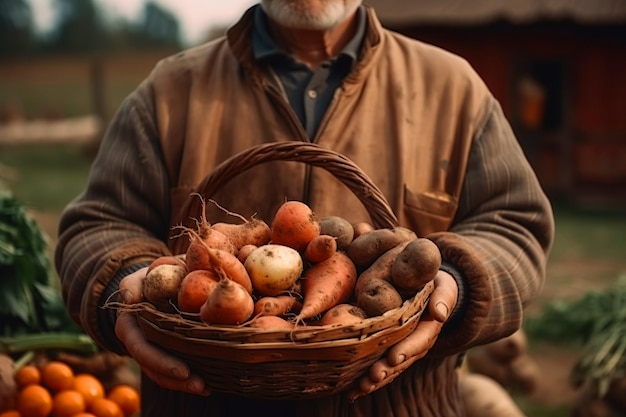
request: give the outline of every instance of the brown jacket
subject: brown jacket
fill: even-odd
[[[449,324],[429,355],[387,387],[349,406],[339,396],[296,408],[303,410],[325,410],[318,415],[385,416],[462,416],[456,396],[455,384],[454,367],[458,354],[475,345],[491,342],[514,332],[521,324],[523,308],[542,288],[547,253],[552,242],[554,225],[550,205],[495,99],[469,65],[456,55],[383,29],[372,10],[368,12],[368,30],[358,63],[336,93],[313,142],[351,158],[381,189],[400,223],[437,242],[445,260],[458,268],[465,278],[467,298],[458,320]],[[123,104],[106,133],[85,193],[67,207],[61,222],[56,262],[70,315],[105,348],[120,351],[120,347],[98,326],[97,311],[103,290],[119,268],[169,253],[173,243],[167,238],[171,226],[199,213],[180,213],[183,202],[216,165],[235,154],[259,143],[309,140],[271,72],[254,62],[249,37],[252,20],[249,10],[225,37],[165,59]],[[258,165],[231,178],[211,197],[232,212],[267,219],[286,198],[306,201],[318,215],[341,215],[352,221],[369,220],[367,210],[347,187],[326,170],[295,162],[271,162]],[[220,402],[218,394],[207,400],[163,392],[145,402],[161,412],[147,415],[207,415],[195,410],[214,410]],[[224,214],[213,207],[209,221],[224,220]]]

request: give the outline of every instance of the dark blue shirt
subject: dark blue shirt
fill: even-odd
[[[332,99],[335,91],[340,85],[355,63],[365,34],[366,18],[366,12],[363,6],[358,10],[358,26],[354,37],[337,56],[324,62],[313,71],[303,62],[297,61],[278,46],[272,37],[268,27],[266,14],[258,5],[255,10],[252,43],[255,59],[265,61],[274,71],[280,80],[290,104],[310,138],[314,137],[324,114]]]

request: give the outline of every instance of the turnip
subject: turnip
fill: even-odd
[[[260,293],[264,295],[274,296],[290,289],[296,282],[301,275],[303,270],[303,262],[300,253],[296,250],[287,246],[275,244],[266,244],[252,250],[246,258],[244,266],[248,272],[254,288]]]

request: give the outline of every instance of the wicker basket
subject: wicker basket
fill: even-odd
[[[245,327],[208,325],[180,315],[161,312],[146,302],[137,309],[140,326],[147,339],[161,346],[189,363],[194,371],[200,373],[211,390],[258,399],[307,399],[335,394],[348,388],[377,360],[382,356],[387,348],[404,338],[415,329],[433,287],[432,282],[411,299],[406,301],[402,307],[352,325],[324,326],[300,326],[291,330],[263,330]],[[381,192],[361,170],[347,158],[314,144],[299,142],[282,142],[256,146],[236,155],[219,165],[196,189],[208,199],[227,180],[253,166],[273,160],[296,161],[324,168],[348,187],[359,199],[367,210],[375,226],[379,228],[397,226],[397,220]],[[197,199],[188,199],[187,214],[201,210]]]

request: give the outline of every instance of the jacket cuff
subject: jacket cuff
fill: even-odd
[[[441,251],[443,260],[442,267],[447,268],[459,284],[459,299],[453,312],[454,318],[448,321],[442,329],[440,336],[431,351],[432,354],[437,356],[460,352],[470,348],[479,333],[488,314],[492,298],[492,291],[489,281],[489,276],[483,263],[473,247],[463,236],[449,232],[440,232],[426,236],[437,244]]]
[[[115,274],[100,296],[99,305],[97,313],[98,326],[105,340],[116,340],[115,329],[115,325],[117,314],[117,310],[113,308],[107,308],[107,303],[118,301],[119,297],[119,285],[122,279],[128,275],[142,268],[150,265],[150,262],[143,262],[137,264],[131,265],[122,269]]]
[[[115,309],[101,308],[104,304],[119,287],[119,282],[127,273],[121,272],[128,268],[149,262],[163,255],[169,254],[167,247],[161,241],[147,241],[142,239],[129,242],[123,247],[116,249],[92,278],[87,286],[88,290],[83,296],[80,314],[81,326],[85,331],[101,348],[120,354],[125,354],[125,349],[114,334],[114,327],[115,321],[106,315],[115,313]]]

